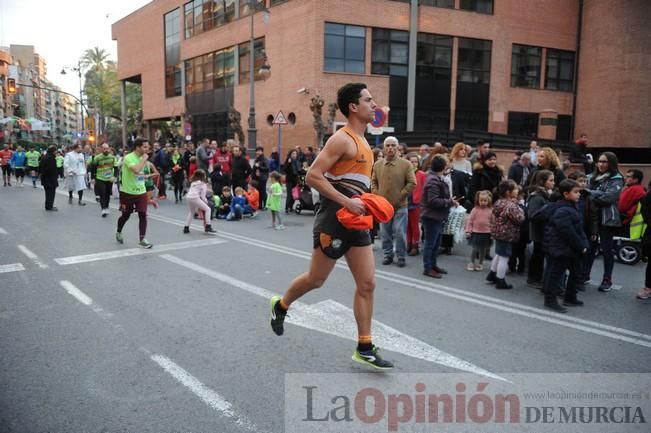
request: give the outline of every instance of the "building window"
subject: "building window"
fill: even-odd
[[[166,97],[180,96],[182,94],[181,81],[180,39],[180,9],[178,8],[164,15],[165,66],[165,91]]]
[[[540,68],[541,64],[542,48],[523,45],[513,44],[512,49],[512,59],[511,82],[511,87],[516,87],[539,88],[540,84]]]
[[[569,142],[571,139],[572,115],[560,115],[559,113],[557,120],[557,125],[556,140],[559,141]]]
[[[423,6],[432,6],[446,8],[454,8],[454,5],[455,1],[453,0],[419,0],[419,4]]]
[[[458,81],[476,83],[489,84],[490,78],[491,46],[491,41],[466,38],[459,38],[458,63]]]
[[[231,47],[190,59],[185,62],[186,80],[186,95],[190,95],[207,91],[228,87],[233,87],[235,82],[235,65],[234,61],[235,55],[235,47]]]
[[[201,34],[203,32],[223,25],[234,20],[236,15],[236,5],[235,0],[194,0],[184,5],[185,25],[185,39]]]
[[[452,51],[452,37],[448,36],[422,33],[418,33],[417,42],[416,67],[416,92],[414,126],[415,130],[449,130],[450,114]]]
[[[372,60],[371,73],[375,74],[399,76],[407,76],[408,72],[408,41],[409,37],[408,32],[393,30],[374,28],[372,35]]]
[[[358,26],[329,23],[325,23],[324,64],[324,71],[338,72],[365,73],[365,28]]]
[[[574,62],[575,56],[574,52],[554,49],[547,49],[546,62],[546,71],[545,88],[551,90],[558,90],[572,92],[574,84]]]
[[[239,84],[249,83],[250,60],[249,53],[250,42],[239,44]],[[254,59],[255,79],[256,81],[262,79],[262,77],[259,73],[261,67],[264,63],[265,59],[264,48],[265,50],[265,42],[264,38],[259,38],[254,41],[254,49],[255,55]]]
[[[537,136],[538,132],[539,113],[521,112],[508,112],[508,135],[514,135],[525,136],[531,138]]]
[[[473,11],[475,12],[487,14],[493,14],[493,0],[460,0],[460,9],[463,10]]]
[[[289,0],[270,0],[270,6],[275,6],[286,2]]]
[[[239,0],[239,9],[240,7],[239,16],[242,17],[246,16],[251,14],[250,0]],[[265,0],[254,0],[254,7],[256,11],[260,11],[260,10],[264,9],[265,4]]]

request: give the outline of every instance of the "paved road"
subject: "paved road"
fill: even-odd
[[[306,268],[311,246],[311,215],[287,216],[287,231],[270,230],[270,214],[239,222],[216,222],[217,236],[206,236],[197,228],[188,235],[181,234],[186,207],[167,202],[151,213],[147,237],[156,246],[151,250],[136,249],[137,217],[125,228],[125,245],[117,245],[114,239],[117,211],[103,219],[91,196],[87,206],[68,205],[65,194],[57,196],[58,213],[44,212],[42,189],[0,188],[0,431],[5,432],[191,432],[284,432],[284,379],[286,373],[354,373],[366,371],[350,361],[355,333],[351,310],[352,280],[343,260],[323,288],[308,295],[294,310],[283,337],[274,336],[268,326],[268,295],[282,292],[292,277]],[[605,295],[593,287],[581,297],[587,305],[562,316],[542,309],[542,297],[518,276],[511,277],[517,288],[500,292],[483,283],[484,274],[465,271],[467,247],[457,247],[456,255],[442,257],[440,264],[451,272],[445,279],[433,281],[420,276],[420,258],[408,258],[407,268],[380,265],[381,253],[376,250],[377,282],[374,330],[387,358],[394,360],[398,368],[391,374],[465,372],[492,378],[508,373],[541,372],[648,373],[651,344],[650,305],[633,300],[643,280],[643,266],[615,265],[615,281],[621,288]],[[598,260],[594,275],[602,268]]]

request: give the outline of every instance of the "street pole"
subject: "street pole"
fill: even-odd
[[[255,65],[254,58],[255,53],[254,50],[254,25],[255,5],[254,0],[249,0],[251,12],[250,23],[250,38],[249,53],[250,57],[249,66],[250,92],[250,105],[248,123],[248,146],[249,156],[253,157],[257,144],[257,133],[255,117],[255,89],[254,85],[255,77],[254,69]]]
[[[79,78],[80,97],[80,101],[83,101],[82,79],[81,65],[79,60],[77,70]],[[81,124],[81,131],[85,130],[84,116],[83,109],[83,104],[80,104]]]

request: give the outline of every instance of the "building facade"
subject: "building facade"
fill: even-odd
[[[118,48],[118,78],[142,84],[144,120],[172,119],[191,125],[193,138],[231,138],[235,133],[229,114],[230,107],[241,114],[241,127],[246,133],[249,102],[251,10],[266,7],[269,12],[254,12],[255,105],[258,142],[270,149],[278,144],[278,127],[271,122],[280,110],[290,122],[282,128],[283,147],[318,144],[314,112],[309,106],[317,94],[323,100],[322,117],[326,121],[328,105],[336,100],[336,89],[348,81],[366,82],[379,105],[389,107],[388,123],[400,136],[415,131],[475,131],[568,142],[580,132],[588,134],[592,146],[651,149],[651,29],[651,9],[645,0],[619,1],[613,0],[388,0],[155,0],[112,25]],[[257,71],[266,61],[271,67],[271,76],[265,79]],[[339,112],[334,121],[344,121]]]

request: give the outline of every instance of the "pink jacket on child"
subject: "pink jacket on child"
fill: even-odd
[[[490,220],[491,222],[492,208],[490,207],[483,207],[475,206],[472,210],[466,222],[465,229],[465,233],[491,233]]]

